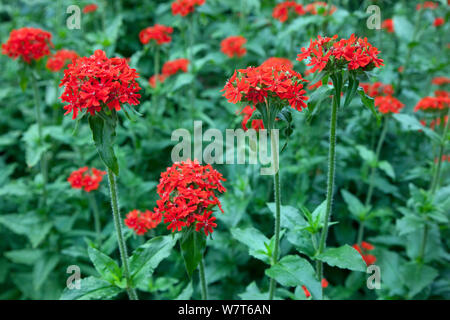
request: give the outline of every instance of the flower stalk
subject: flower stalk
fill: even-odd
[[[337,117],[337,113],[339,104],[337,95],[340,95],[340,88],[337,88],[336,93],[333,97],[330,126],[329,141],[328,173],[327,186],[326,211],[325,216],[324,225],[321,233],[319,245],[317,252],[317,255],[323,253],[326,247],[326,240],[328,232],[328,224],[331,216],[332,210],[332,205],[334,190],[335,171],[336,155],[336,137]],[[321,283],[323,276],[323,262],[318,260],[317,267],[317,275]],[[333,81],[333,85],[337,85],[336,81]]]
[[[130,300],[138,300],[137,294],[134,288],[132,288],[128,262],[128,256],[126,244],[123,235],[122,220],[120,216],[119,206],[118,201],[118,195],[115,175],[109,167],[107,167],[107,171],[110,190],[112,212],[113,216],[114,224],[116,232],[120,255],[122,263],[123,270],[123,274],[126,280],[126,289]]]
[[[208,300],[208,294],[207,285],[206,281],[205,274],[204,257],[202,257],[199,263],[199,272],[201,288],[201,294],[202,300]]]
[[[32,70],[30,70],[31,78],[31,82],[33,90],[34,96],[35,112],[36,120],[38,128],[38,133],[39,145],[42,145],[44,143],[43,138],[43,133],[42,124],[40,103],[41,103],[37,82],[36,76]],[[47,192],[48,174],[46,153],[47,152],[43,151],[40,158],[40,164],[41,174],[43,179],[42,202],[45,208],[47,201]]]

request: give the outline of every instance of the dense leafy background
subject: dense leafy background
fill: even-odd
[[[194,62],[190,72],[171,77],[160,88],[158,106],[151,103],[152,90],[146,81],[153,73],[153,53],[139,42],[138,33],[143,28],[158,23],[174,26],[173,42],[164,48],[161,59],[165,61],[186,56],[187,20],[171,14],[170,1],[95,1],[100,7],[96,12],[82,15],[82,30],[69,30],[66,26],[66,8],[75,1],[22,0],[0,3],[0,41],[4,43],[12,29],[27,26],[39,27],[52,32],[55,49],[65,48],[74,50],[80,55],[91,55],[95,49],[104,49],[109,56],[131,57],[130,63],[141,74],[142,98],[137,110],[144,115],[133,122],[123,117],[117,133],[117,153],[121,169],[119,183],[122,214],[134,209],[153,208],[156,197],[155,189],[161,172],[171,165],[172,131],[180,127],[193,131],[193,119],[203,121],[203,128],[239,128],[242,117],[236,115],[237,108],[221,96],[220,90],[235,68],[260,64],[270,56],[283,56],[294,60],[300,49],[319,33],[348,37],[352,33],[366,37],[381,50],[386,65],[373,75],[373,80],[394,84],[398,98],[406,105],[401,113],[410,116],[390,119],[387,138],[381,153],[384,170],[377,170],[374,196],[371,205],[373,219],[366,223],[365,239],[375,245],[374,253],[382,273],[382,290],[367,290],[365,273],[326,266],[325,275],[330,284],[324,294],[331,299],[429,299],[450,297],[449,241],[450,185],[449,164],[444,162],[441,185],[434,199],[441,216],[431,220],[424,265],[416,261],[423,231],[420,208],[426,200],[419,189],[428,189],[434,157],[435,136],[427,131],[418,132],[417,121],[422,117],[412,112],[417,101],[435,91],[430,79],[449,72],[448,23],[438,30],[431,24],[437,15],[448,19],[448,5],[442,0],[438,10],[415,11],[416,1],[332,1],[339,9],[329,19],[322,16],[299,17],[282,25],[271,16],[276,0],[209,0],[197,10],[194,37]],[[95,238],[89,202],[84,193],[70,188],[66,180],[72,170],[87,165],[102,168],[86,121],[81,121],[74,134],[75,122],[63,115],[58,84],[63,74],[45,70],[45,58],[39,65],[39,85],[45,117],[45,142],[38,145],[32,91],[20,64],[3,55],[0,59],[0,220],[0,299],[59,299],[65,287],[68,265],[80,265],[83,277],[99,276],[89,257],[96,255],[88,249]],[[268,286],[263,242],[273,236],[272,177],[260,175],[258,165],[216,165],[226,178],[227,193],[220,197],[226,214],[219,214],[219,226],[208,243],[206,255],[206,276],[212,299],[265,299]],[[308,254],[309,241],[297,227],[302,224],[301,206],[313,211],[325,199],[330,98],[325,98],[313,112],[293,112],[294,133],[281,157],[281,175],[284,233],[281,244],[282,256],[291,254],[267,274],[291,268],[297,254]],[[328,245],[336,247],[356,243],[358,209],[366,196],[372,153],[381,130],[370,111],[363,107],[359,99],[339,111],[336,188],[332,221],[339,221],[330,228]],[[157,299],[200,298],[197,274],[189,281],[177,244],[172,251],[162,252],[146,265],[147,275],[139,284],[141,298]],[[107,185],[105,180],[95,197],[100,208],[104,242],[99,251],[119,261],[109,204]],[[246,36],[248,53],[241,59],[230,59],[220,52],[220,41],[229,35]],[[382,19],[394,18],[395,33],[367,29],[365,8],[375,3],[381,7]],[[40,206],[42,179],[37,163],[43,149],[47,152],[49,162],[48,211]],[[304,294],[291,279],[279,279],[278,298],[305,299]],[[127,230],[126,236],[132,251],[154,236],[169,234],[163,225],[142,238]],[[305,66],[296,61],[294,69],[303,73]],[[118,293],[117,287],[110,287],[110,297]],[[110,286],[110,282],[95,282],[95,286]],[[195,91],[195,101],[189,100],[191,90]],[[157,237],[155,241],[167,241],[171,239]],[[79,1],[81,7],[89,2]]]

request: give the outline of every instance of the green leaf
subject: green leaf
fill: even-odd
[[[441,139],[441,138],[437,133],[430,129],[424,126],[413,116],[405,114],[394,114],[393,117],[396,120],[401,124],[403,130],[408,131],[417,131],[415,132],[422,131],[428,137],[433,141],[436,143],[440,143]]]
[[[42,250],[32,249],[22,249],[18,250],[7,251],[3,255],[14,263],[18,264],[33,265],[39,261],[43,257],[44,253]]]
[[[295,287],[301,285],[305,285],[311,293],[314,299],[322,299],[322,291],[320,282],[317,280],[314,269],[308,261],[298,256],[289,255],[284,257],[277,263],[265,271],[266,275],[274,279],[283,286],[290,287]]]
[[[103,119],[100,115],[93,116],[89,116],[89,124],[93,135],[93,139],[100,157],[107,167],[113,171],[117,176],[119,173],[119,167],[117,159],[114,152],[114,143],[116,134],[115,129],[116,129],[117,115],[114,111],[112,114],[104,117]]]
[[[22,214],[18,214],[0,215],[0,224],[2,224],[13,232],[17,234],[27,236],[31,243],[33,248],[37,247],[41,242],[45,239],[53,225],[52,222],[47,221],[42,217],[33,212],[32,213]]]
[[[147,286],[147,281],[161,261],[169,256],[176,243],[178,236],[167,235],[169,236],[162,236],[153,238],[137,248],[129,259],[131,279],[133,284],[139,288]]]
[[[180,241],[181,251],[184,261],[187,273],[188,273],[189,277],[192,277],[193,273],[197,268],[200,262],[203,257],[204,251],[206,247],[206,237],[204,233],[195,231],[194,225],[184,230],[181,240]]]
[[[48,277],[57,265],[60,259],[57,254],[53,254],[42,259],[39,259],[34,266],[33,273],[33,284],[35,291],[40,290],[42,286],[46,281]]]
[[[367,267],[364,261],[358,251],[348,245],[346,245],[336,248],[329,248],[324,252],[315,258],[326,263],[331,266],[335,266],[342,269],[347,269],[351,270],[356,271],[366,272]]]
[[[104,280],[93,277],[88,277],[80,280],[80,289],[72,289],[66,288],[63,292],[59,300],[91,300],[110,299],[114,297],[122,291],[120,288],[112,285],[108,282]]]
[[[355,78],[353,76],[349,76],[348,83],[348,87],[347,87],[345,99],[343,107],[347,107],[356,95],[356,92],[359,86],[359,81]]]
[[[413,262],[409,262],[402,267],[402,273],[404,278],[408,280],[404,282],[409,289],[409,298],[412,298],[426,287],[430,285],[439,274],[437,270],[429,266]]]
[[[253,282],[247,286],[246,291],[237,295],[243,300],[268,300],[269,294],[267,293],[262,293],[255,282]]]
[[[366,94],[362,87],[358,87],[357,90],[358,93],[364,106],[368,108],[375,116],[377,120],[377,123],[380,124],[381,119],[378,113],[376,112],[374,104],[374,99]]]
[[[193,294],[193,290],[192,281],[190,281],[186,287],[183,290],[174,300],[190,300]]]
[[[386,173],[387,175],[393,179],[395,179],[395,173],[393,168],[389,162],[385,161],[380,161],[378,165],[380,169]]]
[[[23,135],[22,139],[25,143],[25,158],[27,166],[33,167],[41,160],[42,154],[50,148],[50,144],[44,142],[39,139],[39,133],[37,124],[32,124],[28,129]]]
[[[369,164],[369,165],[374,167],[376,165],[376,161],[377,162],[375,153],[364,146],[360,145],[357,145],[356,148],[361,158]]]
[[[269,244],[270,240],[258,230],[252,227],[249,227],[245,229],[235,228],[231,229],[231,233],[234,238],[245,245],[249,248],[249,254],[254,257],[270,265],[270,258],[267,251],[265,244]]]
[[[283,228],[290,229],[288,230],[294,229],[298,226],[299,226],[303,227],[307,225],[305,220],[301,214],[299,210],[291,206],[280,206],[281,227]],[[276,207],[275,203],[267,203],[267,205],[270,210],[274,215],[275,217],[276,211]]]
[[[341,193],[345,202],[346,202],[347,206],[347,207],[352,214],[358,219],[363,219],[366,214],[368,210],[367,209],[361,202],[359,199],[352,194],[346,190],[342,190]]]
[[[174,85],[172,89],[172,91],[175,91],[185,86],[185,85],[192,84],[193,81],[195,80],[193,75],[189,73],[182,73],[184,74],[177,75],[177,78]]]
[[[114,285],[115,281],[120,282],[122,275],[121,270],[116,262],[112,259],[103,253],[92,247],[88,247],[88,253],[89,257],[94,265],[95,269],[100,273],[102,279],[107,281]]]

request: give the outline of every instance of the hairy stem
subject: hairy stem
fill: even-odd
[[[39,92],[37,84],[37,79],[32,69],[30,73],[31,75],[31,82],[33,90],[34,96],[35,112],[36,120],[38,128],[38,133],[39,145],[42,145],[44,143],[43,138],[43,133],[42,124],[40,103],[41,103]],[[41,174],[43,179],[42,202],[44,207],[46,207],[47,201],[47,189],[48,177],[47,160],[46,153],[47,152],[43,151],[40,158],[40,164]]]
[[[199,272],[201,288],[201,294],[202,300],[208,300],[208,293],[205,275],[204,258],[203,256],[199,264]]]
[[[442,157],[444,153],[446,145],[448,132],[449,128],[449,120],[444,127],[442,138],[439,148],[438,157],[436,167],[432,180],[430,191],[431,196],[434,195],[439,185],[441,167],[442,165]],[[424,260],[429,228],[427,224],[424,226],[424,230],[422,240],[421,247],[419,252],[418,261],[422,262]],[[450,119],[450,107],[447,113]],[[445,117],[444,120],[445,122]]]
[[[322,230],[318,249],[317,254],[323,253],[326,247],[326,240],[328,232],[328,225],[332,210],[332,204],[334,189],[335,168],[336,158],[336,138],[337,116],[337,110],[338,106],[335,95],[333,97],[333,101],[332,105],[330,126],[329,141],[328,173],[327,186],[326,211],[325,215],[324,226]],[[319,261],[317,265],[317,273],[320,283],[323,276],[323,262]]]
[[[271,131],[270,135],[271,137],[271,149],[273,160],[273,164],[276,171],[274,175],[274,196],[276,208],[275,217],[275,229],[274,227],[275,239],[274,249],[273,251],[271,265],[277,264],[279,254],[280,238],[280,217],[281,199],[279,169],[279,158],[277,145],[278,143]],[[271,278],[269,288],[269,300],[273,300],[275,291],[276,285],[275,279]]]
[[[375,158],[376,162],[378,162],[383,143],[384,143],[386,136],[388,128],[388,118],[389,117],[385,116],[382,132],[379,138],[378,143],[376,149]],[[374,180],[376,171],[376,167],[375,166],[371,168],[371,172],[369,180],[369,188],[367,193],[366,198],[365,204],[366,206],[370,204],[373,193],[374,185]]]
[[[123,238],[122,221],[120,214],[118,200],[118,195],[115,175],[108,166],[107,171],[110,190],[112,212],[113,216],[114,224],[116,232],[120,255],[122,263],[124,276],[126,280],[127,285],[126,289],[130,300],[138,300],[137,294],[135,290],[131,286],[131,280],[129,270],[127,249],[124,237]]]

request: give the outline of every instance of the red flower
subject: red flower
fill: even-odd
[[[306,13],[309,13],[315,15],[321,14],[322,15],[331,15],[337,10],[336,6],[333,6],[328,10],[327,11],[328,5],[326,2],[322,2],[320,1],[318,2],[314,2],[310,4],[306,5],[304,9]]]
[[[438,6],[438,4],[431,1],[426,1],[422,4],[417,4],[416,9],[417,11],[422,9],[436,9]]]
[[[139,34],[139,38],[142,44],[146,44],[153,40],[159,45],[161,45],[165,43],[170,43],[172,38],[168,35],[173,33],[173,28],[171,27],[166,26],[158,24],[156,24],[152,27],[148,27],[142,30]]]
[[[432,111],[430,112],[442,110],[445,108],[448,108],[450,105],[450,98],[448,94],[444,91],[437,91],[437,96],[435,97],[430,97],[430,96],[422,98],[417,104],[414,109],[414,112],[417,112],[418,110],[427,111]]]
[[[286,58],[272,57],[270,58],[269,58],[260,65],[263,67],[273,67],[277,65],[283,65],[290,69],[293,69],[293,65],[291,61],[288,59]]]
[[[432,84],[442,86],[440,85],[450,84],[450,78],[443,76],[439,77],[436,77],[432,79]]]
[[[162,74],[157,74],[159,75],[154,76],[156,75],[151,76],[150,80],[149,78],[149,83],[152,88],[155,88],[156,86],[156,76],[157,78],[159,83],[162,83],[167,79],[168,75]]]
[[[303,15],[306,13],[303,9],[303,6],[300,4],[298,4],[294,1],[285,1],[285,2],[277,4],[273,10],[272,14],[273,18],[278,20],[283,23],[288,20],[289,16],[289,14],[294,12],[298,15]]]
[[[89,4],[85,6],[82,11],[86,14],[86,13],[95,12],[98,8],[99,7],[95,4]]]
[[[363,241],[362,240],[361,247],[357,244],[354,244],[353,247],[355,249],[359,252],[366,264],[368,266],[375,263],[377,259],[376,258],[374,255],[367,253],[367,251],[370,251],[376,248],[371,244],[367,242]]]
[[[392,85],[388,84],[384,84],[380,82],[376,82],[372,84],[366,83],[360,83],[360,87],[361,86],[365,92],[365,93],[374,98],[378,96],[387,95],[392,95],[394,92]]]
[[[307,286],[302,285],[302,288],[307,299],[308,298],[311,296],[311,295],[309,291],[306,287]],[[322,289],[323,288],[327,288],[329,284],[327,280],[324,277],[321,282]]]
[[[306,92],[303,88],[303,82],[306,82],[301,75],[284,65],[275,65],[271,67],[260,66],[237,70],[229,80],[222,91],[226,92],[222,95],[227,98],[228,102],[235,103],[243,101],[252,105],[256,105],[268,98],[276,99],[279,103],[289,104],[291,107],[300,111],[307,107],[305,102],[308,98],[304,95]]]
[[[174,15],[178,15],[178,14],[184,17],[185,16],[193,12],[194,12],[195,6],[200,6],[204,4],[206,0],[177,0],[173,2],[171,6],[173,16]]]
[[[74,51],[65,49],[58,50],[55,54],[48,58],[46,66],[49,70],[53,72],[57,72],[61,70],[66,64],[66,63],[71,62],[75,59],[78,58],[78,54]]]
[[[442,26],[445,22],[444,18],[440,17],[439,17],[435,18],[435,19],[433,23],[434,26],[437,27]]]
[[[394,26],[393,19],[387,19],[383,21],[381,26],[384,30],[385,28],[387,32],[392,33],[394,32]]]
[[[397,99],[391,96],[379,96],[375,98],[375,105],[381,113],[399,113],[399,112],[404,106],[404,104],[402,103]]]
[[[175,74],[179,71],[186,72],[188,71],[189,60],[184,58],[179,58],[181,59],[176,59],[165,63],[162,68],[162,74],[166,76],[169,76]]]
[[[331,38],[318,36],[317,40],[310,40],[310,46],[307,48],[302,48],[297,60],[302,61],[309,58],[309,64],[306,66],[313,66],[309,73],[319,72],[329,67],[347,65],[349,70],[354,70],[358,69],[365,70],[370,70],[375,67],[379,67],[383,65],[383,60],[378,58],[379,50],[368,43],[367,38],[356,38],[353,33],[350,38],[337,41],[337,34]],[[334,59],[330,60],[332,56]],[[330,61],[333,61],[331,65]]]
[[[241,57],[245,55],[247,51],[243,46],[247,41],[244,37],[240,36],[231,36],[221,41],[221,51],[226,55],[231,58],[235,56],[237,57]]]
[[[80,189],[84,188],[85,192],[90,192],[98,189],[99,185],[103,178],[106,172],[99,170],[95,168],[90,169],[87,167],[84,167],[72,172],[67,180],[71,185],[72,188],[76,189]]]
[[[61,96],[61,101],[70,103],[64,107],[66,111],[65,115],[73,112],[73,120],[77,117],[78,112],[85,108],[92,115],[107,107],[108,109],[117,111],[121,109],[121,104],[126,103],[133,105],[139,104],[140,94],[136,93],[140,90],[139,84],[135,80],[138,76],[135,69],[131,69],[124,58],[107,58],[105,52],[101,50],[96,50],[93,56],[75,59],[64,72],[64,77],[59,86],[65,86],[65,90]]]
[[[203,229],[206,235],[211,234],[216,226],[215,217],[211,217],[212,210],[216,205],[223,212],[220,202],[215,193],[222,193],[226,191],[222,184],[225,180],[220,173],[212,168],[209,164],[204,166],[200,165],[196,160],[192,161],[188,160],[184,162],[174,164],[161,174],[160,182],[156,189],[161,199],[157,201],[157,205],[154,209],[154,215],[163,218],[164,223],[168,225],[167,229],[174,231],[181,231],[184,227],[188,227],[194,224],[197,232]]]
[[[134,209],[128,213],[124,222],[127,227],[134,230],[137,235],[143,235],[149,230],[157,227],[161,221],[161,217],[157,214],[151,212],[151,211],[147,210],[144,212]]]
[[[14,59],[21,57],[28,65],[33,60],[37,60],[45,56],[50,54],[49,46],[53,46],[51,40],[52,36],[50,33],[38,28],[20,28],[22,29],[13,30],[10,34],[9,38],[6,43],[2,44],[2,54],[7,55]]]

